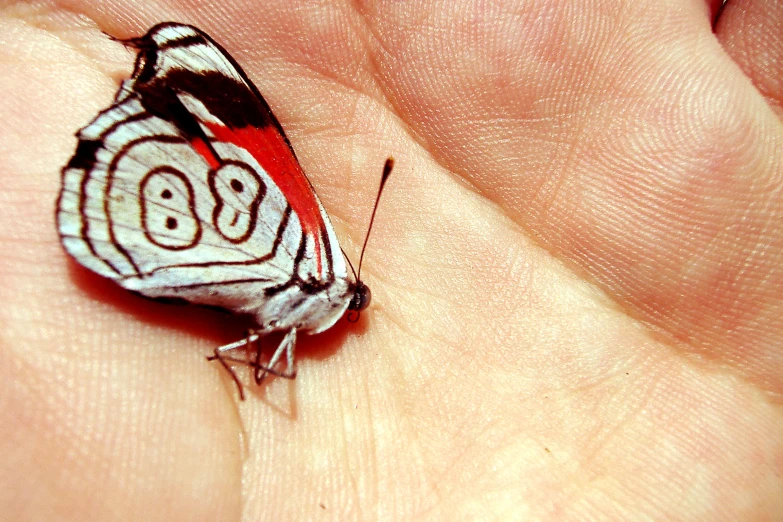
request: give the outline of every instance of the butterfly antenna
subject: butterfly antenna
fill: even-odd
[[[342,247],[340,247],[342,253],[350,268],[355,280],[358,280],[356,272],[349,257],[347,255]]]
[[[363,260],[368,241],[373,225],[379,202],[387,180],[390,175],[394,165],[394,159],[390,156],[386,161],[384,166],[379,188],[366,235],[363,246],[361,251],[356,280],[361,282],[361,272]]]

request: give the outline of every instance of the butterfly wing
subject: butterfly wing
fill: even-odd
[[[58,227],[65,250],[83,265],[129,289],[151,297],[179,297],[195,303],[220,306],[238,312],[255,314],[260,324],[271,329],[294,326],[320,330],[327,328],[342,314],[350,298],[352,282],[329,219],[306,178],[281,127],[261,95],[231,56],[208,36],[194,27],[166,22],[153,27],[145,36],[124,42],[140,50],[132,77],[123,83],[112,105],[78,133],[79,142],[76,152],[63,171],[63,183],[57,210]]]

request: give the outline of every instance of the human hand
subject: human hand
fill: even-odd
[[[770,520],[783,517],[781,422],[783,238],[781,184],[783,146],[780,26],[783,7],[743,1],[730,4],[711,31],[715,2],[622,2],[574,5],[550,1],[333,4],[229,1],[214,5],[172,1],[129,4],[107,0],[46,7],[21,2],[3,7],[0,118],[2,356],[0,510],[12,520],[118,520],[401,519],[607,519]],[[110,103],[119,80],[128,76],[134,56],[104,35],[137,36],[165,19],[193,23],[232,52],[276,112],[352,260],[357,260],[384,158],[393,155],[397,166],[384,195],[362,271],[374,301],[357,326],[342,321],[326,334],[300,338],[298,380],[271,379],[240,403],[228,376],[204,360],[214,346],[235,340],[247,324],[208,310],[163,305],[136,297],[67,260],[52,222],[60,170],[75,150],[74,132]]]

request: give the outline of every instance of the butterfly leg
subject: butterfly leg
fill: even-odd
[[[255,373],[254,375],[256,383],[259,384],[263,381],[267,374],[271,374],[288,379],[294,379],[296,376],[296,370],[294,366],[295,358],[296,328],[291,328],[286,334],[276,349],[266,366],[257,363],[255,366]],[[277,371],[274,369],[282,357],[285,352],[287,367],[285,372]]]
[[[250,339],[246,346],[249,350],[251,342],[255,342],[255,356],[253,360],[242,360],[234,358],[225,357],[225,359],[234,362],[245,364],[254,369],[254,378],[258,385],[267,374],[285,378],[294,378],[296,373],[278,371],[274,368],[279,361],[280,355],[282,352],[281,347],[287,343],[295,343],[295,332],[291,340],[291,331],[283,339],[270,360],[266,365],[262,363],[262,341],[261,336],[257,336]],[[293,345],[286,351],[287,355],[288,368],[292,368],[293,358]],[[255,330],[251,330],[249,336],[255,334]]]
[[[218,349],[216,349],[213,356],[209,357],[208,356],[208,360],[217,360],[229,374],[236,385],[240,396],[240,400],[244,401],[245,399],[244,391],[243,386],[241,382],[237,376],[234,370],[228,364],[224,359],[224,358],[218,351]]]
[[[248,364],[247,360],[237,359],[224,354],[242,347],[248,347],[250,343],[258,341],[260,350],[260,335],[250,331],[248,336],[241,340],[215,348],[213,355],[207,357],[207,361],[212,361],[217,360],[229,374],[237,386],[241,401],[245,399],[244,390],[242,385],[233,368],[229,365],[227,361],[234,362],[238,362]]]
[[[262,348],[261,335],[251,330],[246,337],[238,341],[215,348],[213,355],[207,357],[208,361],[218,361],[229,374],[237,386],[241,400],[245,400],[244,388],[236,373],[229,363],[236,363],[245,364],[253,368],[254,381],[259,385],[268,374],[293,380],[296,376],[296,371],[294,367],[296,336],[296,329],[291,329],[286,334],[276,349],[267,365],[261,363]],[[252,360],[248,360],[247,354],[244,359],[227,355],[228,353],[241,348],[248,350],[255,342],[255,353]],[[285,352],[287,365],[286,371],[280,371],[275,369],[281,358]]]

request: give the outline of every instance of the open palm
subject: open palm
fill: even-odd
[[[474,519],[571,520],[604,519],[773,520],[783,518],[783,221],[783,97],[780,35],[783,7],[750,0],[731,1],[712,30],[716,2],[701,0],[578,3],[546,1],[334,2],[136,2],[106,2],[6,3],[0,9],[0,257],[0,319],[0,510],[11,520],[277,520],[325,518],[345,520]],[[326,334],[300,338],[298,380],[270,379],[240,402],[229,376],[204,359],[215,346],[239,338],[249,323],[211,310],[159,304],[132,295],[70,261],[60,247],[53,219],[61,168],[74,151],[74,132],[110,103],[120,79],[128,76],[134,55],[104,35],[137,36],[165,19],[191,23],[205,30],[232,53],[271,104],[331,217],[348,256],[357,261],[383,162],[391,154],[397,166],[380,207],[362,274],[375,298],[357,325],[342,321]]]

